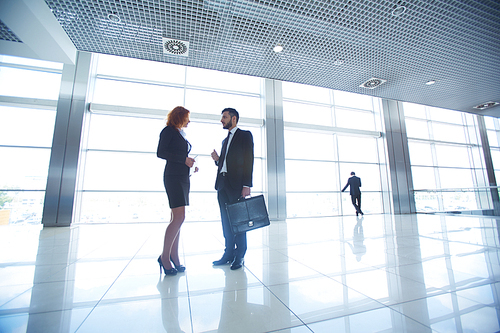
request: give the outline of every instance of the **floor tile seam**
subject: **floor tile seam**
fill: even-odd
[[[7,316],[16,315],[29,314],[29,307],[21,307],[23,308],[7,309],[0,309],[0,319],[3,317]]]
[[[297,319],[298,320],[309,329],[310,329],[304,321],[293,311],[271,290],[268,285],[264,284],[254,273],[250,271],[251,274],[259,281],[260,281],[263,287],[268,290],[268,292],[272,294],[278,301],[294,315]],[[299,327],[303,325],[296,325],[298,326],[293,326],[295,327]],[[282,284],[286,284],[288,283],[284,283]]]
[[[466,296],[459,295],[456,293],[460,291],[457,291],[453,290],[447,291],[443,290],[443,293],[430,295],[423,297],[417,298],[396,303],[387,304],[387,306],[398,306],[417,301],[425,300],[432,297],[448,295],[457,297],[458,298],[465,299],[483,307],[488,307],[495,306],[496,304],[494,300],[493,303],[486,304],[473,299]]]
[[[298,260],[292,257],[288,256],[286,257],[289,258],[289,259],[317,273],[318,275],[325,276],[329,277],[328,274],[322,272],[313,267],[309,266]],[[368,268],[371,266],[367,266],[364,268]]]
[[[2,307],[3,307],[9,303],[13,301],[19,297],[20,297],[26,293],[32,290],[34,285],[32,285],[32,286],[25,290],[19,293],[14,297],[10,299],[6,302],[0,305],[0,311],[2,311]]]
[[[454,289],[446,289],[446,287],[452,287],[450,286],[440,287],[439,289],[444,291],[457,292],[465,291],[466,290],[489,285],[499,283],[500,281],[489,281],[485,279],[486,280],[481,281],[476,284],[472,285],[462,285],[457,287],[455,283]]]
[[[137,254],[147,242],[151,236],[151,235],[147,237],[146,238],[146,239],[139,248],[134,255],[128,262],[122,270],[107,289],[96,303],[89,313],[87,315],[82,321],[78,327],[76,328],[75,333],[79,330],[89,317],[97,307],[103,300],[106,295],[115,284],[116,282],[130,264],[134,258]]]
[[[436,331],[432,329],[430,323],[428,324],[430,325],[420,322],[420,321],[408,316],[409,315],[407,315],[396,309],[389,307],[391,306],[386,306],[392,311],[394,311],[398,313],[405,318],[421,325],[427,328],[432,332],[436,332]]]
[[[496,281],[490,277],[486,278],[482,277],[474,276],[469,273],[467,273],[459,271],[460,272],[468,275],[472,277],[470,278],[459,281],[453,281],[453,285],[456,287],[461,288],[466,287],[471,285],[480,286],[490,284],[497,282],[498,282],[498,280]],[[456,272],[458,270],[451,270],[452,272]]]
[[[427,284],[424,282],[408,277],[400,275],[395,272],[391,272],[390,270],[384,269],[386,273],[393,275],[398,278],[408,280],[419,284],[424,286],[426,289],[427,291],[428,287]],[[433,287],[431,288],[443,290],[440,287],[432,286],[430,287]],[[390,268],[396,268],[394,267],[387,267]]]
[[[303,327],[307,328],[311,333],[314,333],[314,331],[306,324],[302,325],[299,325],[287,327],[285,327],[274,330],[263,332],[266,333],[278,333],[282,332],[287,329],[291,329]]]
[[[437,322],[458,317],[462,317],[462,316],[467,314],[472,313],[483,308],[489,308],[493,307],[490,305],[486,305],[481,303],[475,302],[476,304],[466,309],[458,309],[453,311],[452,313],[444,315],[440,317],[431,319],[431,323],[433,321]],[[438,321],[437,319],[442,319]]]
[[[0,268],[19,267],[26,267],[35,266],[36,264],[36,260],[34,261],[28,261],[18,262],[20,261],[14,262],[10,262],[0,263]]]
[[[338,283],[347,288],[365,297],[367,301],[371,301],[381,305],[382,306],[387,307],[387,305],[381,300],[375,299],[367,295],[361,291],[354,288],[353,287],[343,283],[343,282],[336,280],[332,277],[328,276],[326,276],[330,279]],[[366,311],[362,311],[360,312],[364,312]]]
[[[313,321],[306,321],[305,319],[301,319],[307,324],[305,325],[310,325],[341,318],[348,317],[356,315],[382,309],[387,308],[390,310],[393,310],[386,305],[379,302],[375,301],[376,305],[376,306],[367,309],[359,310],[355,310],[354,311],[355,307],[347,307],[347,310],[352,310],[352,312],[348,312],[348,314],[342,314],[332,315],[332,316],[325,319]],[[346,310],[346,306],[342,305],[337,307],[341,307],[345,310]],[[334,308],[332,307],[328,309],[332,310]],[[374,301],[373,298],[369,300]]]
[[[265,286],[260,280],[257,284],[257,282],[253,284],[246,287],[237,288],[225,289],[227,287],[222,287],[214,288],[199,290],[190,290],[189,293],[189,297],[196,297],[213,294],[218,293],[241,291],[245,290],[254,289],[265,287]]]
[[[460,240],[456,240],[447,238],[443,238],[431,237],[427,235],[420,235],[420,237],[426,238],[428,239],[435,240],[452,243],[456,243],[468,245],[483,247],[483,248],[486,247],[496,249],[500,249],[500,245],[498,246],[493,246],[489,244],[481,244],[468,242]],[[446,234],[449,232],[443,232],[439,234]]]
[[[438,323],[443,321],[462,317],[462,316],[476,311],[483,308],[488,307],[492,306],[482,304],[477,302],[477,304],[464,310],[465,309],[459,309],[455,310],[451,313],[446,314],[439,317],[429,318],[429,326],[417,320],[412,318],[398,310],[391,307],[401,305],[408,302],[392,305],[388,305],[392,310],[397,312],[403,316],[412,320],[426,327],[431,328],[432,324]]]
[[[429,298],[446,295],[448,294],[450,295],[454,293],[454,291],[450,291],[442,290],[440,288],[439,293],[433,294],[427,294],[424,296],[419,297],[402,301],[397,301],[393,303],[392,302],[384,303],[384,305],[389,307],[396,306],[404,305],[412,302],[425,300]]]
[[[265,285],[263,285],[264,288],[268,290],[268,292],[272,295],[287,309],[288,309],[293,316],[304,325],[307,326],[307,324],[288,306],[269,288]],[[299,327],[303,325],[301,325],[296,326]]]
[[[193,315],[191,300],[192,294],[191,296],[191,291],[189,287],[189,273],[187,273],[186,276],[186,292],[188,305],[189,313],[189,320],[191,328],[191,332],[195,332],[194,328]],[[176,297],[178,301],[179,298],[180,297]]]
[[[341,282],[336,280],[332,277],[320,272],[318,272],[320,276],[326,277],[334,282],[339,284],[365,297],[367,301],[376,302],[374,303],[380,304],[380,308],[387,306],[377,300],[372,298],[357,290],[349,286],[344,284]],[[286,283],[282,283],[274,285],[264,285],[273,295],[279,299],[270,289],[270,287],[289,284],[290,283],[284,282]],[[287,307],[292,313],[293,313],[292,310]],[[364,312],[366,311],[361,311],[358,313]],[[302,318],[299,317],[302,322]],[[281,300],[279,301],[283,303]],[[294,315],[298,316],[294,313]]]
[[[352,315],[356,315],[364,312],[371,311],[383,308],[384,307],[381,303],[381,307],[376,308],[367,310],[349,312],[348,314],[339,314],[327,317],[327,318],[316,320],[304,320],[306,323],[306,325],[311,325],[329,321],[334,320],[341,318],[348,317]],[[327,311],[326,312],[334,310],[332,306],[329,308],[323,309],[323,311]]]
[[[300,282],[310,280],[326,277],[331,278],[326,275],[321,273],[316,274],[318,275],[303,277],[299,277],[291,279],[289,279],[285,282],[269,283],[265,283],[259,280],[261,284],[267,287],[275,287],[284,285],[296,282]]]
[[[161,297],[161,294],[149,294],[151,295],[132,296],[128,297],[110,298],[106,298],[101,300],[98,305],[100,306],[104,306],[113,304],[138,302],[143,301],[157,300],[158,299],[162,300],[183,298],[187,298],[187,294],[183,296],[182,295],[178,295],[174,297]]]
[[[196,332],[194,331],[193,314],[191,300],[192,295],[191,292],[189,285],[190,285],[189,280],[190,282],[189,275],[189,271],[187,271],[185,275],[186,283],[186,292],[188,305],[189,313],[189,319],[191,330],[191,332]],[[186,258],[184,248],[184,243],[182,243],[182,250],[183,248],[182,256],[184,261],[186,261]],[[179,297],[179,296],[175,297],[178,301]],[[163,276],[163,280],[165,277],[167,276]],[[162,279],[162,277],[159,278]],[[161,273],[159,274],[162,275]],[[161,292],[160,295],[161,297]],[[160,270],[161,271],[161,267]]]
[[[31,311],[29,307],[24,307],[12,309],[8,309],[0,310],[0,317],[12,314],[28,314],[32,315],[36,314],[53,313],[65,311],[70,311],[73,309],[83,309],[87,308],[90,309],[95,307],[98,301],[86,301],[82,302],[72,303],[70,307],[64,306],[60,309],[51,310]]]

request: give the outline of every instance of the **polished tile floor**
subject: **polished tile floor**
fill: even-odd
[[[43,228],[39,226],[0,226],[0,332],[228,332],[232,333],[247,332],[496,332],[500,330],[500,247],[497,220],[489,217],[430,215],[369,215],[359,219],[353,216],[273,221],[270,227],[248,233],[249,248],[243,270],[231,271],[228,266],[215,268],[210,264],[222,254],[222,234],[219,222],[185,223],[181,234],[182,260],[187,268],[186,272],[173,277],[160,276],[156,260],[161,249],[165,224],[78,225],[67,228]]]

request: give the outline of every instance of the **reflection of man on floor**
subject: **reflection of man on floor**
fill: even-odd
[[[270,307],[261,304],[248,303],[247,293],[252,292],[252,288],[248,289],[246,270],[238,270],[237,274],[231,273],[229,269],[225,269],[225,288],[224,288],[219,325],[217,333],[230,333],[246,331],[259,332],[265,332],[270,331],[269,325],[272,321]]]
[[[354,228],[353,237],[353,246],[349,243],[347,243],[350,247],[358,262],[360,261],[362,256],[366,253],[366,246],[363,244],[364,240],[363,228],[362,226],[363,216],[360,220],[359,218],[358,221]]]

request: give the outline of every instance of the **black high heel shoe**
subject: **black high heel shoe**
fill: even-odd
[[[178,272],[184,272],[186,269],[186,267],[182,265],[178,264],[180,265],[175,264],[175,263],[172,258],[171,256],[170,259],[170,260],[173,264],[175,268]]]
[[[167,270],[164,266],[161,259],[161,256],[158,257],[158,262],[160,266],[160,273],[161,275],[162,267],[165,274],[166,275],[176,275],[177,273],[177,269],[175,268],[169,269]]]

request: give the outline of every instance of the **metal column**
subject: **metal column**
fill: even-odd
[[[282,220],[286,219],[286,198],[284,136],[282,85],[281,81],[265,79],[265,100],[266,120],[265,124],[267,143],[267,154],[268,198],[268,210],[271,219],[278,219]]]
[[[402,102],[387,100],[382,101],[387,147],[387,151],[389,163],[392,195],[395,214],[405,214],[416,213],[416,209],[414,197],[410,162],[409,157],[408,142],[405,125],[403,107]]]
[[[47,184],[42,222],[43,226],[67,226],[71,225],[77,176],[77,171],[83,120],[86,104],[86,99],[91,65],[92,53],[78,52],[76,65],[64,65],[60,93],[58,102]]]
[[[485,126],[484,116],[477,115],[478,130],[480,135],[481,143],[488,180],[489,184],[487,185],[494,187],[490,189],[491,199],[493,204],[494,212],[494,216],[500,216],[500,205],[498,189],[496,188],[497,184],[494,169],[488,138],[487,133],[486,124]]]

